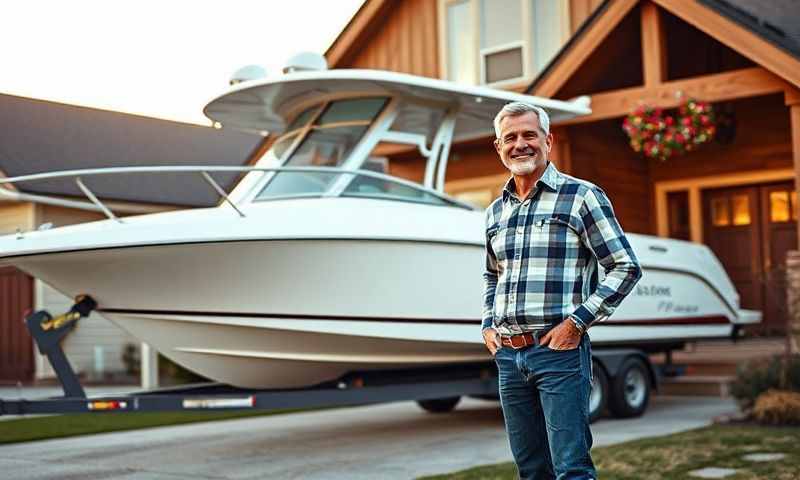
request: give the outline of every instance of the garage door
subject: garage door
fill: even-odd
[[[25,313],[33,307],[33,279],[13,267],[0,267],[0,382],[28,381],[33,379],[34,371],[34,362],[32,341],[23,322]]]

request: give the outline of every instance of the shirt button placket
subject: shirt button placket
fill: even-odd
[[[517,300],[516,289],[520,279],[522,263],[521,259],[524,246],[525,219],[527,216],[527,208],[529,201],[527,200],[519,206],[517,214],[518,225],[516,229],[515,244],[514,266],[511,277],[513,288],[512,292],[509,297],[509,303],[512,311],[512,315],[515,324],[519,325],[516,315],[517,309]]]

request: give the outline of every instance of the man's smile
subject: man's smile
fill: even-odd
[[[522,161],[530,159],[532,159],[537,155],[533,152],[528,152],[530,153],[518,154],[512,154],[510,158],[513,160]]]

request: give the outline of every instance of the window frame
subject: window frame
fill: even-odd
[[[484,48],[481,47],[481,0],[437,0],[438,26],[440,78],[446,80],[450,80],[449,64],[448,7],[453,4],[468,3],[471,19],[469,27],[474,33],[472,46],[470,50],[474,55],[476,67],[469,85],[480,85],[495,88],[512,88],[531,81],[541,72],[534,69],[537,52],[534,43],[534,25],[532,0],[521,0],[521,26],[522,36],[520,40],[502,45]],[[486,56],[495,53],[518,47],[522,46],[522,76],[489,83],[486,82]],[[559,15],[558,24],[561,35],[560,41],[563,48],[570,36],[570,6],[568,1],[559,1]]]

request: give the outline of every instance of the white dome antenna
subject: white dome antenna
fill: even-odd
[[[323,71],[328,69],[327,61],[324,56],[317,53],[309,52],[303,52],[290,57],[283,68],[283,73],[289,73],[301,71]]]
[[[267,73],[264,68],[258,65],[248,65],[238,69],[231,77],[229,80],[229,84],[233,86],[243,82],[258,80],[266,77]]]

